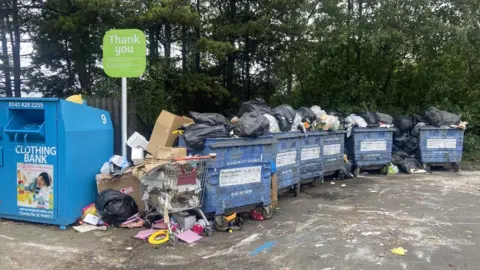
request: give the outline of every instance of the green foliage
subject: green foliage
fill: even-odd
[[[139,114],[152,123],[162,108],[183,114],[191,110],[207,112],[212,111],[228,114],[234,112],[241,102],[258,96],[263,97],[273,106],[286,102],[295,107],[317,104],[326,109],[349,113],[370,110],[377,110],[391,114],[422,113],[431,106],[457,113],[470,123],[465,142],[467,154],[480,151],[474,142],[480,142],[480,41],[480,2],[476,0],[395,0],[373,1],[334,0],[330,1],[305,0],[133,0],[46,0],[38,13],[22,9],[20,14],[29,18],[21,29],[29,32],[35,44],[34,67],[27,75],[30,86],[43,92],[48,96],[65,96],[77,92],[101,96],[118,96],[119,81],[107,78],[101,68],[101,45],[103,34],[110,28],[139,28],[145,32],[148,40],[148,72],[141,78],[129,81],[129,94],[139,102]]]

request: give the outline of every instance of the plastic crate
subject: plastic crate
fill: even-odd
[[[275,133],[271,135],[277,140],[275,148],[274,159],[277,171],[277,183],[279,194],[292,188],[294,188],[295,196],[298,195],[300,176],[300,140],[304,139],[304,134],[299,132],[288,132],[286,133]]]
[[[271,201],[271,161],[274,153],[275,139],[270,136],[256,138],[227,138],[205,139],[205,148],[201,151],[193,151],[189,150],[189,154],[197,155],[195,154],[206,155],[215,154],[217,158],[207,163],[207,180],[205,186],[205,194],[202,209],[205,213],[218,215],[222,215],[228,213],[251,206],[268,206]],[[185,144],[182,138],[180,138],[180,145],[184,146]]]
[[[424,127],[420,129],[419,136],[419,161],[427,165],[439,166],[444,165],[451,165],[455,171],[458,171],[458,167],[461,162],[463,151],[464,130],[459,129],[430,127]]]
[[[345,137],[346,131],[338,131],[334,132],[328,132],[325,136],[323,142],[323,153],[324,176],[334,175],[333,174],[344,169],[344,157]]]
[[[326,133],[324,132],[316,131],[314,132],[309,132],[307,137],[303,137],[300,141],[300,178],[302,183],[307,183],[314,182],[315,185],[323,182],[323,162],[321,152],[323,145],[323,139]]]
[[[391,158],[393,142],[393,129],[381,128],[354,128],[348,141],[347,145],[349,158],[352,160],[356,168],[354,174],[358,175],[361,169],[379,169],[391,162]]]

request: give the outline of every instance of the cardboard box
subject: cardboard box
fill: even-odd
[[[173,134],[174,131],[181,127],[185,124],[189,124],[194,123],[192,119],[185,117],[181,117],[173,114],[167,111],[163,110],[157,119],[148,145],[147,151],[152,154],[154,154],[156,149],[158,146],[167,147],[171,147],[178,136],[178,134]]]
[[[183,147],[163,147],[159,146],[156,150],[154,156],[156,160],[170,160],[172,159],[186,157],[187,155],[187,149]]]
[[[140,181],[137,177],[133,176],[132,172],[128,172],[119,177],[112,179],[108,179],[104,178],[100,179],[97,178],[97,189],[99,193],[105,190],[110,189],[117,190],[132,197],[135,201],[138,207],[140,212],[145,211],[145,204],[142,200],[143,195],[143,191],[142,186]]]

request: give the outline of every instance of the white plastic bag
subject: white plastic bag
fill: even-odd
[[[357,115],[353,114],[352,114],[345,118],[345,128],[347,128],[347,137],[350,137],[352,128],[356,125],[359,127],[364,128],[368,126],[365,120],[361,117]]]
[[[297,113],[296,112],[295,117],[292,126],[291,131],[297,131],[299,127],[300,127],[302,131],[303,131],[306,136],[306,129],[302,121],[302,117]]]
[[[324,130],[329,130],[336,131],[338,130],[340,126],[340,122],[338,119],[338,117],[330,115],[327,115],[326,118],[324,128]]]
[[[278,123],[277,119],[273,116],[268,114],[264,114],[264,116],[268,119],[269,123],[269,132],[272,133],[276,133],[280,132],[279,124]]]
[[[327,114],[327,113],[318,106],[315,105],[310,108],[315,114],[317,116],[317,120],[321,121],[319,122],[324,122],[326,120]]]

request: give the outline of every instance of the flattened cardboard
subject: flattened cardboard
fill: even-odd
[[[181,127],[185,124],[189,124],[194,123],[192,119],[185,117],[181,117],[173,114],[167,111],[163,110],[157,119],[151,136],[148,145],[147,151],[152,154],[153,154],[158,146],[169,147],[173,146],[174,141],[178,136],[178,134],[173,134],[174,131]]]

